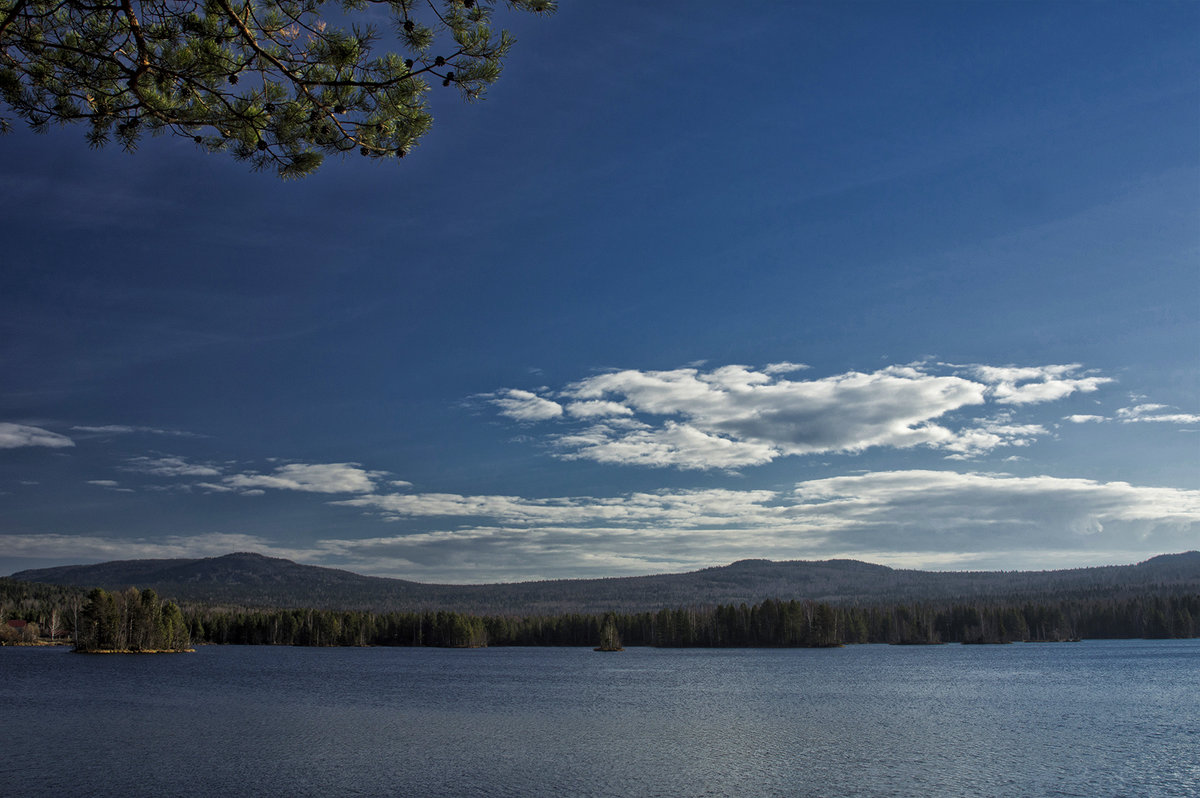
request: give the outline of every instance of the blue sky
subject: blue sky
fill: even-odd
[[[1129,562],[1200,546],[1200,7],[1194,3],[763,3],[566,3],[553,18],[504,19],[519,37],[500,81],[478,105],[437,97],[433,132],[399,164],[331,160],[313,177],[289,184],[171,138],[145,140],[136,154],[88,149],[80,128],[0,136],[0,182],[5,200],[0,316],[0,571],[114,559],[216,555],[240,549],[425,582],[481,582],[682,571],[744,559],[854,558],[919,569],[1050,568]]]

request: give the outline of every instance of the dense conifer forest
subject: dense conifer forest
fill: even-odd
[[[129,589],[117,593],[33,584],[0,578],[0,620],[19,618],[60,639],[73,638],[82,649],[152,650],[185,648],[189,644],[336,646],[597,646],[606,620],[614,622],[622,645],[672,647],[825,647],[859,643],[913,644],[1043,642],[1109,638],[1187,638],[1200,636],[1200,593],[1040,601],[913,602],[863,605],[834,605],[824,602],[774,599],[752,604],[685,607],[648,612],[572,613],[548,615],[475,615],[451,611],[381,612],[292,609],[270,610],[189,605],[161,601],[152,590]]]

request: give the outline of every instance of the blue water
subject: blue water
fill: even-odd
[[[604,655],[585,649],[319,649],[216,646],[174,656],[79,656],[60,649],[0,648],[0,796],[624,796],[1200,796],[1200,640],[919,647],[856,646],[832,650],[632,650]]]

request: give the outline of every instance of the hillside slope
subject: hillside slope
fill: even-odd
[[[237,553],[214,558],[122,561],[22,571],[11,578],[31,582],[117,589],[129,586],[148,587],[177,601],[252,607],[307,607],[373,610],[453,609],[466,612],[519,614],[650,610],[691,605],[756,603],[768,598],[809,599],[838,603],[965,600],[1118,597],[1136,594],[1175,594],[1200,592],[1200,551],[1159,556],[1135,565],[1029,572],[932,572],[896,569],[853,560],[787,561],[748,560],[688,573],[630,577],[474,585],[441,585],[367,576],[248,553]]]

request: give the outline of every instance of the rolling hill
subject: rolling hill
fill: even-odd
[[[20,571],[11,579],[38,583],[119,589],[131,586],[154,588],[160,595],[184,602],[253,607],[306,607],[379,611],[441,609],[480,613],[524,614],[651,610],[678,606],[756,603],[768,598],[820,600],[835,603],[869,603],[923,601],[1118,597],[1139,594],[1163,595],[1200,592],[1200,551],[1158,556],[1139,564],[1049,571],[1005,572],[933,572],[897,569],[853,560],[791,561],[746,560],[683,574],[472,585],[442,585],[360,575],[348,571],[305,565],[252,553],[236,553],[213,558],[121,561]]]

